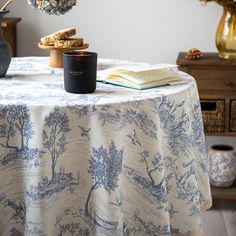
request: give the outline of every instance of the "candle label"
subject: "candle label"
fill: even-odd
[[[82,71],[70,71],[70,75],[76,77],[81,76],[85,73]]]

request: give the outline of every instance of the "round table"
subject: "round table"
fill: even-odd
[[[211,205],[211,198],[208,174],[208,166],[200,105],[196,84],[193,78],[182,72],[178,72],[189,80],[186,84],[159,87],[140,91],[97,82],[97,90],[91,94],[72,94],[65,92],[63,85],[63,70],[48,67],[49,58],[41,57],[13,58],[6,77],[0,80],[1,91],[0,98],[0,235],[9,235],[13,232],[17,235],[112,235],[189,235],[200,232],[201,220],[199,211],[208,209]],[[98,70],[125,65],[139,66],[138,63],[119,60],[98,59]]]

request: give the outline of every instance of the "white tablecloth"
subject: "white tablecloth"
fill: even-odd
[[[48,58],[40,57],[13,59],[6,78],[0,80],[0,235],[45,235],[49,236],[60,235],[122,236],[140,235],[151,236],[191,234],[201,227],[200,210],[211,207],[211,199],[208,175],[208,167],[199,98],[195,81],[185,73],[181,74],[189,79],[188,84],[162,87],[140,91],[99,83],[95,93],[79,95],[66,93],[63,87],[63,70],[48,68]],[[125,61],[99,59],[98,70],[116,65],[133,64]]]

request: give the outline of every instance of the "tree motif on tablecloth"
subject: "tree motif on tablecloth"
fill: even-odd
[[[25,204],[25,202],[14,200],[7,199],[6,201],[5,199],[4,205],[11,208],[14,212],[12,217],[16,222],[20,221],[24,224],[25,223],[26,213],[26,208],[27,208]]]
[[[186,206],[186,210],[187,208],[189,216],[196,216],[198,217],[200,212],[199,205],[199,201],[201,197],[200,194],[198,187],[196,184],[197,181],[196,176],[196,169],[195,164],[196,164],[194,159],[189,160],[183,163],[183,162],[179,163],[178,157],[166,157],[165,160],[165,168],[171,172],[170,178],[173,186],[173,180],[175,183],[175,187],[172,187],[171,192],[173,192],[169,194],[175,194],[176,198],[179,200],[183,201]],[[171,204],[169,211],[170,216],[173,217],[173,214],[177,213],[179,211],[177,210],[179,206],[175,204]],[[167,180],[167,187],[168,185],[168,178],[166,178]]]
[[[10,236],[23,236],[23,235],[19,230],[14,227],[13,227],[10,232],[11,233]]]
[[[163,163],[163,157],[158,153],[151,158],[149,152],[148,150],[145,150],[140,153],[139,152],[141,159],[141,163],[144,163],[145,165],[146,172],[148,176],[152,186],[161,186],[163,180],[159,183],[157,184],[155,180],[154,175],[157,172],[161,172],[163,169],[164,168]],[[150,158],[151,160],[151,164],[148,162],[150,162]]]
[[[92,192],[97,189],[101,187],[102,187],[110,194],[118,185],[118,177],[121,172],[122,168],[123,154],[123,148],[122,150],[118,150],[113,140],[109,146],[109,150],[105,149],[102,145],[98,148],[93,148],[93,151],[91,157],[89,161],[89,168],[88,172],[92,177],[94,181],[94,183],[90,190],[86,201],[85,208],[85,215],[88,216],[92,217],[91,212],[89,208],[89,202]]]
[[[135,186],[139,191],[143,191],[147,197],[146,201],[153,201],[155,198],[155,209],[159,209],[157,210],[167,212],[168,208],[168,203],[167,205],[168,198],[167,193],[169,189],[167,183],[171,177],[168,174],[164,173],[165,164],[164,157],[158,152],[154,154],[150,154],[149,150],[144,149],[142,152],[138,153],[139,155],[140,161],[143,165],[143,169],[142,171],[123,165],[123,173],[132,181]],[[134,235],[163,235],[169,235],[172,230],[166,225],[157,224],[153,221],[147,220],[147,216],[149,212],[144,212],[146,211],[142,207],[140,199],[136,201],[135,196],[132,200],[132,204],[136,204],[137,208],[133,216],[133,220],[136,222],[135,231]],[[173,229],[174,231],[177,229]]]
[[[69,125],[69,121],[68,117],[66,113],[61,114],[58,107],[55,107],[53,111],[45,118],[45,128],[42,133],[43,139],[43,144],[45,148],[49,151],[51,159],[51,178],[48,178],[48,176],[43,176],[41,182],[36,186],[31,185],[29,189],[26,192],[29,197],[33,200],[37,200],[41,199],[50,198],[54,194],[63,190],[67,187],[70,187],[70,191],[73,192],[72,186],[79,184],[79,173],[77,177],[75,177],[72,172],[66,172],[64,167],[62,165],[57,173],[56,170],[56,165],[58,160],[66,150],[66,147],[68,143],[66,139],[66,135],[70,130]]]
[[[158,115],[159,115],[160,119],[160,123],[163,130],[166,135],[165,138],[167,139],[171,153],[178,156],[181,153],[185,154],[190,152],[192,149],[193,144],[192,142],[192,138],[188,132],[188,131],[190,124],[189,120],[189,116],[185,111],[183,107],[185,103],[185,101],[180,102],[179,105],[176,101],[166,98],[168,97],[163,97],[160,103],[156,105],[155,110]]]
[[[137,185],[142,186],[142,187],[145,191],[149,191],[151,195],[157,199],[157,200],[163,204],[165,204],[167,200],[167,189],[165,185],[165,176],[162,174],[164,166],[163,163],[163,156],[158,153],[154,154],[156,155],[151,156],[148,150],[143,150],[143,151],[139,153],[140,158],[140,162],[144,164],[145,169],[146,170],[141,173],[140,172],[126,166],[124,166],[124,173],[132,179]],[[145,174],[146,171],[146,176]]]
[[[198,103],[194,104],[193,109],[193,114],[192,123],[194,147],[196,150],[200,152],[202,157],[200,161],[199,162],[201,163],[199,163],[202,168],[203,172],[209,173],[208,172],[209,167],[208,164],[208,158],[206,154],[206,146],[204,140],[205,139],[204,134],[202,117],[200,103],[199,101]]]
[[[66,114],[61,114],[58,107],[56,107],[53,112],[50,113],[45,119],[45,125],[48,129],[43,130],[43,144],[46,149],[50,152],[51,158],[51,167],[52,173],[51,182],[53,182],[55,177],[55,170],[56,164],[59,158],[66,150],[66,145],[68,144],[66,140],[66,132],[67,134],[70,130],[69,125],[69,120]]]
[[[205,153],[205,146],[203,141],[204,137],[203,123],[202,119],[200,103],[196,103],[198,104],[194,104],[193,109],[193,115],[191,123],[193,131],[194,141],[196,148],[198,148],[201,153]]]
[[[11,148],[16,149],[21,151],[29,147],[29,139],[33,137],[34,134],[32,122],[30,120],[29,110],[26,105],[8,105],[10,106],[1,107],[0,112],[0,119],[2,119],[6,121],[6,122],[0,125],[0,138],[4,138],[5,139],[5,143],[1,143],[1,146],[7,148]],[[20,135],[20,141],[21,141],[19,146],[12,146],[10,143],[12,138],[17,135]]]
[[[157,127],[153,120],[149,117],[147,113],[139,109],[115,109],[117,110],[112,110],[112,112],[108,111],[100,111],[99,114],[99,122],[100,120],[102,126],[106,125],[106,123],[114,124],[118,124],[119,126],[119,130],[124,128],[127,124],[134,126],[139,127],[140,130],[146,135],[153,139],[157,139]]]
[[[193,197],[197,196],[198,194],[198,189],[195,184],[191,181],[188,180],[192,180],[196,181],[195,161],[194,159],[193,159],[186,163],[183,163],[181,167],[184,168],[181,172],[180,170],[177,172],[176,170],[175,175],[176,183],[177,187],[176,191],[178,194],[178,198],[184,200],[188,203],[190,203],[193,201]],[[176,167],[177,170],[180,169],[179,167]]]
[[[33,124],[30,119],[30,114],[29,110],[26,105],[20,104],[15,105],[0,106],[0,139],[1,140],[0,146],[6,150],[5,154],[1,156],[0,165],[6,165],[11,162],[20,159],[27,160],[31,166],[39,166],[39,160],[42,156],[42,152],[37,148],[30,148],[29,144],[29,140],[33,137],[35,133],[33,129]]]

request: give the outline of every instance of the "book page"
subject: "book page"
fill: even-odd
[[[129,82],[136,84],[140,86],[144,85],[153,84],[153,83],[158,84],[168,83],[170,77],[171,78],[175,78],[182,79],[176,72],[170,71],[166,69],[155,69],[153,70],[149,70],[136,72],[132,71],[124,70],[118,70],[111,73],[106,76],[106,81],[112,80],[114,81],[121,82],[125,83],[126,81]]]
[[[180,76],[177,72],[166,69],[174,66],[167,67],[163,66],[157,66],[151,66],[144,68],[120,68],[118,67],[114,68],[104,71],[99,71],[98,80],[110,83],[127,87],[135,88],[140,89],[154,87],[159,86],[163,86],[163,85],[180,83],[186,80]]]

